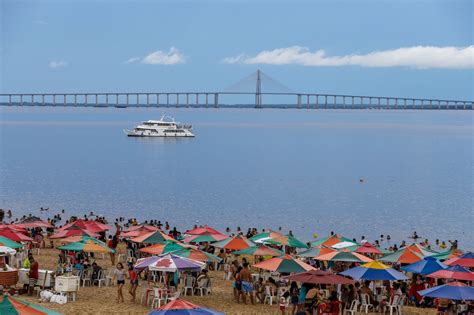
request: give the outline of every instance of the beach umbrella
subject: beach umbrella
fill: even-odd
[[[33,241],[33,239],[31,237],[27,236],[22,233],[18,231],[10,230],[2,230],[4,231],[0,231],[0,235],[16,242],[24,242]]]
[[[86,235],[90,237],[98,237],[99,235],[95,233],[89,231],[76,226],[72,226],[68,228],[60,230],[53,234],[53,235],[49,236],[50,239],[57,239],[66,238],[72,236],[81,236],[85,234]]]
[[[311,246],[317,246],[324,245],[328,247],[330,247],[338,243],[345,242],[353,242],[353,240],[338,234],[334,234],[325,238],[319,239],[311,243]]]
[[[177,299],[170,302],[159,308],[148,313],[148,315],[224,315],[225,313],[220,312],[210,309],[198,306],[187,301],[179,299]]]
[[[224,234],[209,226],[206,225],[202,227],[198,227],[191,230],[186,231],[184,234],[191,235],[221,235],[225,236]]]
[[[353,284],[354,282],[353,280],[334,274],[328,271],[318,270],[312,270],[300,273],[299,273],[284,277],[282,278],[289,280],[301,282],[305,283],[320,284]]]
[[[67,229],[73,226],[75,226],[88,231],[95,233],[103,232],[111,229],[111,227],[110,226],[96,221],[91,220],[87,220],[79,219],[75,221],[67,224],[60,229],[61,230]]]
[[[221,248],[231,250],[240,250],[248,248],[254,245],[252,242],[245,237],[240,235],[236,235],[236,236],[220,241],[213,243],[212,242],[212,246],[219,248]]]
[[[17,232],[26,233],[27,233],[26,229],[15,225],[13,224],[0,224],[0,231],[5,230],[12,230]]]
[[[121,233],[120,235],[125,238],[134,238],[140,236],[144,234],[158,230],[158,228],[153,226],[147,225],[142,225],[140,226],[131,226],[135,229],[129,229],[122,232]]]
[[[104,243],[92,237],[82,237],[84,238],[80,241],[61,246],[57,248],[61,250],[74,251],[95,252],[102,253],[115,253],[115,250],[114,250],[110,248]]]
[[[156,261],[153,262],[148,266],[149,270],[156,271],[170,272],[193,271],[200,271],[205,265],[205,263],[175,255],[171,253],[168,253],[157,257]]]
[[[465,284],[460,282],[451,282],[446,284],[434,287],[419,291],[418,292],[421,296],[425,296],[435,298],[441,298],[455,300],[463,300],[470,301],[474,300],[474,287]]]
[[[123,230],[123,232],[130,232],[138,230],[142,230],[142,229],[150,231],[155,231],[159,229],[158,227],[152,225],[146,224],[140,224],[138,225],[134,225],[130,226]]]
[[[373,261],[357,267],[352,268],[340,273],[342,275],[350,277],[356,280],[364,279],[365,280],[404,280],[408,279],[404,274],[377,261]]]
[[[460,250],[453,249],[452,249],[430,256],[439,260],[447,260],[452,258],[456,258],[462,255],[462,252],[458,251]]]
[[[363,243],[354,250],[354,252],[364,254],[371,254],[380,255],[384,253],[379,249],[379,248],[368,242],[364,242],[366,243]]]
[[[217,256],[198,249],[189,248],[185,248],[180,250],[175,251],[171,252],[175,255],[203,262],[221,262],[222,260],[221,258]]]
[[[293,236],[288,234],[286,235],[272,231],[261,233],[250,238],[251,241],[255,243],[263,243],[275,245],[280,245],[292,247],[303,248],[308,248],[308,246]]]
[[[23,245],[12,240],[8,238],[1,236],[0,237],[0,246],[5,246],[11,248],[16,248],[14,249],[22,248],[23,246]]]
[[[425,257],[428,257],[437,254],[437,252],[428,249],[418,244],[414,244],[404,247],[393,253],[388,254],[380,258],[379,260],[382,261],[394,263],[403,263],[410,264],[421,260]]]
[[[199,235],[195,234],[197,235],[191,235],[187,237],[183,240],[183,242],[188,243],[195,243],[210,242],[214,242],[224,240],[228,238],[229,237],[224,235],[218,234],[203,234]]]
[[[406,266],[400,268],[404,271],[407,272],[415,273],[416,274],[427,275],[437,271],[440,270],[447,269],[445,268],[449,267],[442,263],[438,260],[432,257],[425,257],[424,259]]]
[[[238,251],[233,252],[234,255],[243,255],[262,256],[280,256],[284,254],[282,251],[274,248],[269,247],[265,245],[260,244],[255,246],[254,246]]]
[[[173,238],[167,235],[163,232],[160,230],[155,230],[157,231],[152,231],[131,239],[131,241],[138,243],[159,244],[163,244],[167,242],[165,241],[175,241]]]
[[[465,267],[473,268],[474,266],[474,252],[468,252],[458,257],[452,258],[446,261],[445,262],[446,265],[459,265]]]
[[[344,241],[337,243],[331,246],[331,248],[338,249],[338,250],[353,247],[360,245],[360,244],[350,241]]]
[[[16,250],[10,247],[4,246],[0,246],[0,254],[5,254],[12,255],[16,253]]]
[[[369,262],[373,261],[372,259],[361,254],[355,252],[351,252],[347,250],[344,250],[340,251],[335,251],[331,252],[315,257],[315,259],[323,261],[332,261],[353,262],[357,262],[361,263],[365,262]]]
[[[183,249],[185,247],[175,242],[169,241],[167,241],[163,244],[156,244],[146,247],[140,249],[139,251],[155,255],[160,255],[169,252]]]
[[[438,278],[451,279],[469,281],[474,281],[474,273],[464,267],[457,265],[453,265],[455,266],[451,266],[446,269],[440,270],[437,271],[427,275],[427,277],[434,278]]]
[[[296,256],[301,257],[314,258],[320,255],[321,255],[336,251],[336,250],[324,246],[320,246],[318,247],[313,247],[301,252],[297,254],[296,255]]]
[[[308,264],[307,264],[300,260],[296,259],[289,255],[286,254],[281,256],[272,258],[253,265],[253,267],[273,271],[281,272],[285,273],[296,272],[302,272],[312,270],[314,270],[314,268]]]
[[[0,303],[0,314],[3,315],[63,315],[60,313],[29,302],[22,300],[12,296],[4,296]]]
[[[45,228],[52,228],[53,226],[49,223],[48,222],[36,217],[30,217],[32,218],[27,218],[19,221],[19,223],[13,224],[16,226],[20,228],[38,228],[36,227]]]
[[[134,266],[134,269],[136,269],[140,270],[146,268],[151,264],[154,262],[155,262],[160,258],[157,256],[149,256],[151,257],[140,258],[137,260]]]

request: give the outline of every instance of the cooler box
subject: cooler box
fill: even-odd
[[[51,287],[52,279],[51,280],[51,275],[54,271],[46,270],[41,270],[40,268],[39,273],[39,278],[37,282],[37,285],[42,286],[45,282],[45,287]],[[28,269],[23,268],[18,271],[19,282],[23,284],[29,284],[29,279],[28,275],[29,269]],[[44,283],[46,272],[48,272],[46,279],[46,283],[45,281]]]
[[[79,277],[77,276],[59,276],[55,278],[55,291],[60,292],[74,292],[78,291],[79,287]]]

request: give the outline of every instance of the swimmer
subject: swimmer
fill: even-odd
[[[445,241],[442,241],[441,246],[440,244],[440,248],[445,249],[447,248]]]
[[[389,235],[387,235],[387,241],[390,241],[391,240],[391,236]]]

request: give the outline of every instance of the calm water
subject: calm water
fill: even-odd
[[[358,238],[362,235],[373,238],[381,234],[391,234],[394,241],[404,238],[415,230],[423,237],[460,240],[462,246],[472,248],[474,215],[473,206],[473,112],[453,111],[331,111],[227,109],[166,109],[166,113],[185,123],[192,123],[197,136],[193,139],[139,139],[126,137],[122,131],[143,120],[159,118],[163,110],[151,109],[128,109],[0,108],[0,207],[14,209],[14,215],[29,213],[38,215],[40,206],[66,210],[69,215],[93,211],[110,217],[121,216],[167,220],[183,229],[199,221],[223,229],[227,226],[292,229],[298,237],[309,240],[314,232],[325,235],[332,230]]]

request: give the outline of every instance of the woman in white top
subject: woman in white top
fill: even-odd
[[[124,302],[123,294],[122,290],[125,283],[126,273],[124,269],[123,264],[119,262],[116,266],[116,268],[113,273],[114,280],[117,279],[118,291],[117,303],[118,302]]]

